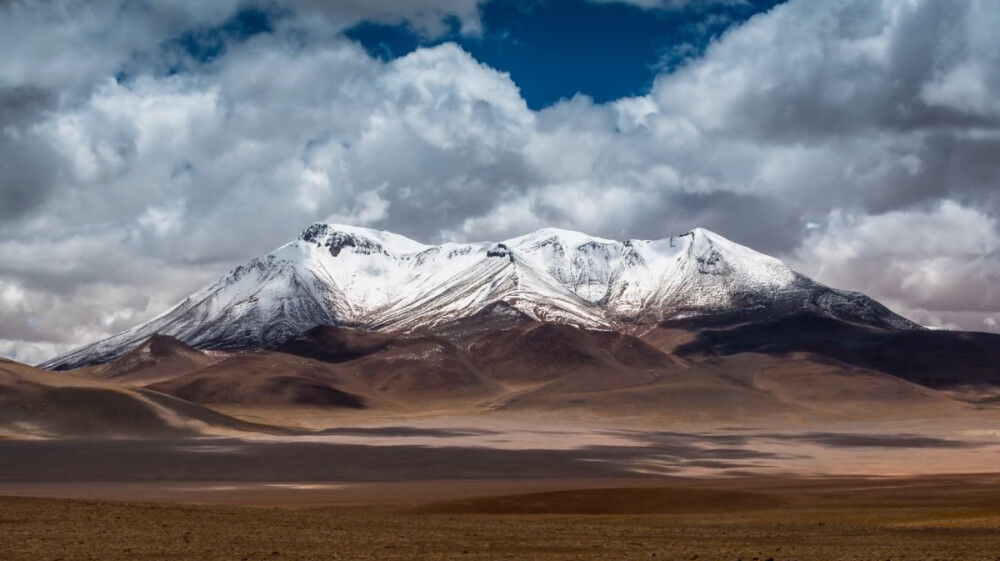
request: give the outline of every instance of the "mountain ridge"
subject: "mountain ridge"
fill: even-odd
[[[889,329],[920,329],[865,295],[828,288],[791,269],[782,262],[701,228],[660,240],[611,240],[551,227],[500,242],[451,243],[429,246],[393,233],[345,225],[313,223],[293,241],[264,256],[254,258],[150,321],[42,364],[49,369],[69,369],[113,360],[156,334],[168,335],[199,349],[272,348],[317,325],[344,326],[396,333],[434,330],[504,307],[531,320],[564,323],[600,330],[638,332],[665,321],[717,317],[769,318],[808,309],[837,319]]]

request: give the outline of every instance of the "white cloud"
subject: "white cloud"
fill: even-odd
[[[363,19],[405,20],[431,36],[453,15],[470,34],[477,29],[480,2],[473,0],[286,3],[299,13],[276,22],[276,31],[231,44],[217,61],[169,76],[140,55],[126,80],[112,78],[129,53],[156,51],[163,39],[196,22],[208,25],[231,17],[235,3],[121,12],[134,26],[108,17],[109,5],[71,4],[63,15],[7,3],[0,21],[0,46],[15,47],[4,31],[18,27],[25,56],[0,62],[0,81],[36,87],[0,100],[0,123],[21,148],[28,137],[51,152],[32,169],[50,169],[44,197],[19,206],[15,220],[0,221],[0,282],[18,295],[1,297],[5,312],[0,339],[80,344],[145,320],[235,265],[289,240],[311,221],[326,219],[388,228],[424,240],[501,238],[550,224],[607,236],[653,238],[703,226],[763,251],[790,257],[806,272],[831,285],[865,291],[921,321],[978,329],[1000,309],[997,257],[1000,128],[992,98],[1000,73],[992,30],[1000,26],[999,10],[989,3],[886,0],[790,1],[733,29],[678,72],[659,76],[649,94],[597,105],[583,94],[537,112],[529,110],[511,76],[480,63],[455,44],[426,48],[391,62],[381,62],[339,34],[345,26]],[[38,93],[30,119],[12,119],[4,109]],[[4,202],[24,200],[23,190],[1,193]],[[43,95],[45,87],[60,92],[57,101]]]

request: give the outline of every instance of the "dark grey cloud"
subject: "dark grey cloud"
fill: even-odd
[[[0,4],[0,50],[8,55],[0,58],[0,85],[29,85],[58,90],[63,97],[85,96],[93,85],[112,78],[123,62],[145,52],[158,50],[163,41],[192,26],[216,25],[230,17],[240,5],[240,0],[219,0],[211,2],[192,0],[137,2],[122,0],[97,1],[79,0],[23,0]]]
[[[52,192],[60,160],[47,144],[38,138],[32,129],[54,105],[56,95],[48,90],[30,86],[16,86],[5,88],[0,87],[0,171],[0,220],[13,221],[38,208]]]
[[[0,48],[19,55],[0,60],[0,288],[0,352],[35,358],[69,344],[84,343],[148,319],[229,268],[288,241],[313,220],[329,220],[390,229],[423,241],[505,238],[542,226],[561,226],[609,237],[659,238],[701,226],[786,260],[832,286],[865,291],[924,323],[996,330],[1000,313],[1000,228],[1000,102],[993,93],[1000,87],[1000,5],[970,1],[837,0],[823,3],[793,0],[728,31],[701,56],[658,78],[649,94],[598,105],[582,95],[537,112],[529,110],[510,76],[481,64],[454,44],[427,48],[390,62],[373,59],[340,32],[358,20],[403,21],[431,36],[450,18],[458,18],[467,33],[478,33],[479,0],[434,0],[325,3],[305,0],[272,2],[64,3],[22,2],[0,6]],[[209,61],[184,53],[183,72],[165,72],[164,48],[189,29],[213,29],[252,5],[269,11],[270,31],[239,38],[221,35],[226,47]],[[663,2],[638,0],[637,5],[662,9]]]

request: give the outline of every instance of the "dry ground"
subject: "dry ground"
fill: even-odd
[[[52,499],[0,498],[0,551],[5,561],[101,559],[140,560],[379,559],[636,559],[851,560],[1000,559],[1000,487],[994,482],[961,479],[853,480],[687,481],[660,488],[561,491],[452,501],[419,506],[345,509],[266,508],[124,503]]]

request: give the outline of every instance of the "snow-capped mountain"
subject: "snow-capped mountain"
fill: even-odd
[[[807,278],[774,259],[700,228],[668,239],[615,241],[549,227],[508,241],[428,246],[392,233],[348,226],[317,223],[309,227],[294,241],[265,256],[253,259],[149,322],[45,363],[44,367],[63,369],[112,360],[156,334],[169,335],[200,349],[272,347],[316,325],[344,325],[391,332],[431,331],[500,307],[526,318],[600,329],[637,331],[667,320],[710,317],[763,318],[806,310],[848,321],[886,328],[918,328],[864,295],[831,289]]]

